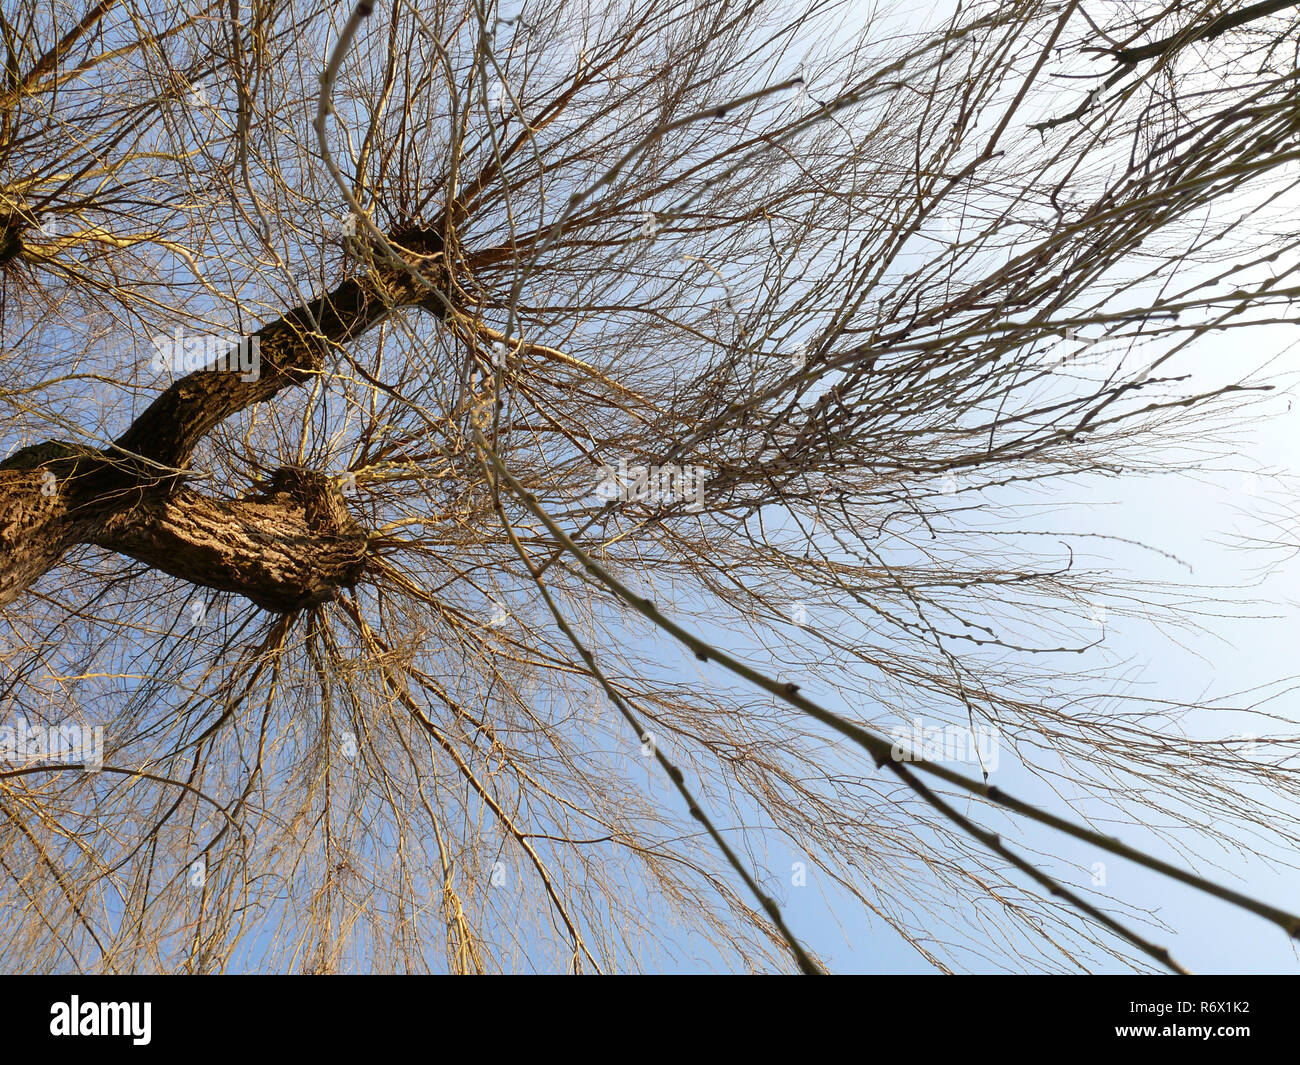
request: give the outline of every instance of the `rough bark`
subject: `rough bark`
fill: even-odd
[[[214,500],[183,488],[164,498],[149,498],[128,513],[112,515],[96,532],[94,542],[203,587],[240,593],[268,610],[283,612],[318,605],[334,597],[340,587],[353,585],[361,574],[366,558],[366,534],[349,515],[336,486],[320,474],[301,474],[297,484],[263,498],[234,501]],[[296,471],[283,470],[279,476],[290,479]]]

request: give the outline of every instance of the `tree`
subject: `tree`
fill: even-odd
[[[1177,601],[1084,568],[1070,546],[1038,535],[1030,492],[1167,466],[1170,447],[1240,414],[1266,384],[1247,375],[1206,389],[1172,371],[1181,350],[1209,331],[1282,319],[1295,291],[1295,226],[1268,228],[1297,158],[1293,4],[1152,3],[1118,14],[1074,1],[970,4],[934,32],[914,33],[836,4],[528,2],[519,12],[443,0],[338,5],[102,0],[84,11],[17,0],[5,12],[1,142],[5,461],[0,466],[1,699],[26,729],[104,726],[99,773],[45,756],[0,772],[3,903],[22,914],[3,948],[6,968],[103,970],[619,968],[695,951],[723,965],[820,967],[791,930],[745,840],[774,832],[942,968],[963,934],[936,930],[968,904],[1012,938],[1005,963],[1071,970],[1107,957],[1178,967],[1112,904],[1089,901],[986,827],[1036,820],[1209,890],[1295,934],[1296,917],[1119,845],[1065,808],[1041,810],[937,760],[907,761],[891,733],[918,715],[994,736],[1047,781],[1059,774],[1133,818],[1193,827],[1199,841],[1244,823],[1276,841],[1294,839],[1297,780],[1284,738],[1254,754],[1230,742],[1176,743],[1168,726],[1184,704],[1116,701],[1106,679],[1058,663],[1097,642],[1079,626],[1099,609]],[[1099,341],[1122,356],[1098,375],[1078,372]]]

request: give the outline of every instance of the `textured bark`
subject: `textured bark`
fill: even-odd
[[[31,469],[0,470],[0,605],[10,602],[58,561],[74,538],[66,507],[57,495],[52,498],[42,493],[46,483],[43,468]]]
[[[95,534],[94,542],[204,587],[237,592],[269,610],[284,612],[322,604],[335,596],[339,588],[355,584],[365,564],[366,534],[348,515],[336,488],[322,477],[314,483],[306,481],[293,492],[279,492],[269,498],[237,501],[214,500],[182,488],[165,499],[148,499],[127,514],[111,516]]]
[[[0,464],[0,606],[13,601],[76,544],[96,544],[201,586],[242,594],[265,609],[284,612],[319,605],[358,580],[366,561],[366,534],[349,514],[336,484],[312,471],[280,470],[261,494],[241,500],[212,499],[183,487],[183,469],[203,437],[232,414],[310,379],[334,346],[348,343],[378,323],[396,306],[421,306],[442,314],[446,274],[440,236],[432,229],[409,229],[392,237],[439,287],[436,294],[401,267],[384,266],[342,282],[335,289],[260,329],[261,374],[256,381],[244,381],[236,371],[202,370],[189,374],[165,390],[109,449],[95,451],[56,441],[22,449]]]
[[[11,602],[77,544],[94,544],[126,555],[203,587],[239,593],[269,610],[284,612],[321,604],[358,579],[365,564],[367,535],[347,511],[338,486],[321,473],[280,470],[263,494],[243,500],[217,500],[155,478],[151,484],[100,453],[84,452],[74,456],[70,447],[53,442],[17,453],[0,471],[0,604]]]
[[[11,602],[58,561],[69,547],[90,535],[95,525],[94,510],[79,505],[80,496],[74,489],[98,454],[75,446],[53,441],[21,449],[0,465],[0,605]]]

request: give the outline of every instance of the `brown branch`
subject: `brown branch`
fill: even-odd
[[[1289,8],[1300,6],[1300,0],[1261,0],[1259,2],[1236,11],[1225,13],[1212,20],[1200,29],[1190,33],[1186,31],[1134,48],[1105,49],[1105,53],[1112,56],[1124,66],[1129,67],[1159,57],[1174,48],[1202,41],[1215,39],[1230,30]]]
[[[292,310],[253,334],[259,343],[261,366],[257,380],[245,381],[242,374],[226,370],[202,370],[190,374],[173,384],[142,413],[116,442],[118,448],[169,468],[183,467],[201,439],[232,414],[273,397],[285,388],[300,385],[322,369],[326,355],[335,346],[349,343],[373,327],[395,308],[416,305],[444,314],[443,307],[408,271],[385,263],[361,277],[348,278],[328,293]],[[391,237],[418,260],[424,273],[446,282],[446,270],[438,225],[396,233]]]

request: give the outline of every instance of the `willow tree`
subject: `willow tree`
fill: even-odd
[[[1098,653],[1090,613],[1163,596],[1083,565],[1068,535],[1046,537],[1027,505],[1073,483],[1163,468],[1178,441],[1237,416],[1263,383],[1241,378],[1204,387],[1169,368],[1203,333],[1280,318],[1296,290],[1295,225],[1274,224],[1298,159],[1294,5],[1265,2],[1225,15],[1218,3],[981,2],[927,32],[838,3],[532,1],[508,12],[480,0],[363,0],[355,9],[293,1],[104,0],[89,7],[11,0],[4,5],[0,133],[3,445],[0,473],[0,724],[103,727],[100,771],[32,754],[0,769],[3,966],[28,970],[605,970],[691,959],[732,967],[821,967],[781,916],[783,870],[764,864],[763,844],[780,840],[941,968],[990,949],[965,914],[1005,935],[994,962],[1068,970],[1110,959],[1178,967],[1115,903],[1088,893],[1062,862],[1024,856],[1015,833],[1035,821],[1208,890],[1294,934],[1295,917],[1134,851],[1081,823],[1067,801],[1094,797],[1196,849],[1245,826],[1275,841],[1294,838],[1297,777],[1273,743],[1173,740],[1178,703],[1114,696],[1113,676],[1068,651]],[[1042,810],[942,761],[902,761],[890,734],[918,716],[1000,736],[1003,758],[1076,790]],[[1120,358],[1082,373],[1099,340]]]

